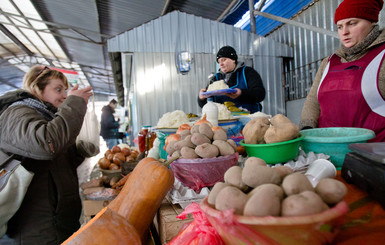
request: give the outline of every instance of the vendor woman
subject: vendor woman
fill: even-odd
[[[260,103],[265,97],[265,90],[260,74],[251,67],[245,66],[244,62],[238,62],[238,57],[234,48],[229,46],[224,46],[217,53],[216,59],[220,67],[219,72],[211,79],[210,84],[216,81],[223,80],[231,88],[236,89],[236,93],[229,93],[225,95],[218,96],[214,96],[214,102],[221,103],[228,101],[234,102],[235,106],[244,108],[252,113],[263,110]],[[207,103],[206,97],[202,95],[202,92],[206,92],[207,88],[201,89],[198,98],[198,103],[201,108]]]
[[[380,29],[377,24],[379,13],[383,6],[383,0],[344,0],[336,10],[334,20],[338,28],[338,34],[342,45],[335,53],[323,60],[317,73],[312,87],[307,97],[302,111],[300,125],[301,129],[321,127],[354,127],[372,129],[377,136],[371,142],[385,142],[385,64],[384,60],[385,52],[385,31]]]

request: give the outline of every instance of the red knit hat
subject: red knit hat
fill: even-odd
[[[335,23],[340,20],[350,18],[357,18],[364,19],[368,20],[372,22],[378,22],[378,17],[381,10],[383,6],[383,0],[345,0],[337,7],[335,14]]]

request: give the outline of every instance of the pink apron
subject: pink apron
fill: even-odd
[[[369,142],[385,142],[385,100],[381,95],[378,88],[378,78],[381,65],[384,59],[385,49],[385,43],[371,50],[363,57],[355,61],[344,63],[340,62],[340,57],[334,54],[329,58],[329,62],[323,74],[318,91],[318,99],[321,110],[318,127],[355,127],[371,129],[376,133],[376,137]]]

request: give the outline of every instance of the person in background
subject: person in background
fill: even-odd
[[[69,84],[64,74],[59,71],[36,65],[27,72],[23,80],[23,89],[9,92],[0,97],[0,162],[12,156],[16,159],[20,160],[23,167],[34,174],[20,208],[8,222],[8,228],[5,236],[0,239],[0,244],[7,240],[5,244],[60,244],[80,228],[79,219],[82,207],[79,192],[78,178],[76,169],[87,156],[79,155],[84,149],[77,148],[75,141],[80,131],[86,111],[89,98],[92,94],[91,87],[79,89],[77,84],[67,92]]]
[[[119,121],[116,121],[114,117],[115,110],[117,106],[117,102],[114,98],[109,102],[110,103],[102,108],[101,123],[101,135],[106,142],[108,149],[112,149],[113,146],[118,145],[119,133]]]
[[[225,95],[218,96],[214,96],[213,101],[222,104],[227,101],[234,102],[236,107],[241,107],[250,111],[251,114],[262,110],[262,106],[259,102],[263,101],[265,97],[265,90],[260,74],[251,67],[245,66],[244,62],[238,62],[238,57],[234,48],[230,46],[225,46],[220,48],[216,56],[216,59],[220,67],[219,72],[214,75],[210,80],[209,85],[216,81],[223,80],[229,87],[238,90],[234,93],[229,93]],[[207,103],[207,98],[201,93],[206,91],[208,87],[200,90],[198,98],[198,103],[201,108]]]
[[[336,9],[334,21],[337,25],[341,46],[335,53],[323,60],[317,73],[314,82],[305,102],[301,115],[300,129],[331,127],[355,127],[374,130],[376,137],[370,141],[377,142],[385,141],[385,64],[384,60],[385,48],[385,30],[380,30],[377,24],[379,13],[383,6],[383,0],[344,0]]]

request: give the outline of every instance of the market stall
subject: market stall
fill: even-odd
[[[126,184],[123,180],[131,184],[141,176],[137,167],[141,161],[155,161],[159,164],[168,166],[173,179],[162,192],[151,192],[157,201],[151,208],[151,217],[147,217],[149,222],[142,226],[142,234],[152,234],[150,240],[159,244],[181,244],[187,231],[205,229],[197,220],[197,213],[208,220],[208,227],[222,243],[231,244],[237,239],[254,238],[257,233],[261,242],[272,241],[281,242],[286,238],[268,233],[261,235],[268,226],[265,220],[260,231],[246,235],[242,229],[234,233],[226,229],[222,223],[213,220],[212,213],[228,212],[229,204],[233,200],[238,200],[239,196],[225,199],[223,207],[208,203],[217,183],[236,186],[246,195],[262,183],[255,183],[269,175],[269,182],[278,186],[283,184],[284,176],[299,174],[305,177],[310,189],[314,189],[321,178],[334,179],[346,189],[337,201],[328,204],[329,208],[322,207],[313,214],[296,214],[297,217],[283,216],[281,208],[277,214],[266,214],[271,223],[276,218],[275,230],[282,226],[294,242],[308,244],[309,242],[322,244],[329,243],[351,243],[353,237],[359,240],[370,232],[375,237],[382,236],[380,228],[385,219],[384,210],[379,202],[374,200],[369,194],[341,176],[346,174],[348,170],[343,168],[344,160],[336,160],[334,153],[323,149],[324,153],[310,150],[304,151],[300,146],[316,139],[306,138],[307,133],[301,132],[293,126],[293,131],[277,141],[266,129],[272,129],[271,125],[266,126],[262,135],[260,134],[263,123],[270,123],[279,128],[276,121],[283,122],[289,129],[290,120],[281,114],[272,116],[263,114],[239,116],[237,121],[243,121],[242,133],[230,136],[222,126],[213,127],[204,115],[190,118],[181,111],[167,113],[158,120],[159,127],[149,128],[147,132],[152,132],[158,136],[154,139],[144,136],[144,147],[140,158],[122,160],[121,167],[131,164],[132,168],[120,175],[123,191]],[[124,203],[121,199],[135,198],[127,188],[126,193],[116,192],[104,192],[100,200],[84,200],[85,215],[92,220],[100,214],[101,210],[112,209],[127,216],[129,214],[121,208]],[[242,227],[240,221],[250,219],[254,221],[267,218],[241,212],[234,214],[237,219],[233,225]],[[278,147],[294,141],[294,148],[274,150],[272,154],[265,154],[268,146]],[[324,161],[330,164],[329,171],[314,169],[313,164]],[[365,141],[374,135],[366,135],[356,130],[361,139],[354,138],[353,143]],[[254,176],[260,172],[260,177],[254,177],[249,180],[237,176],[243,171]],[[115,149],[106,153],[103,158],[111,158],[113,165],[114,157],[105,155],[126,151],[121,147],[120,151]],[[256,159],[265,165],[252,168],[249,162]],[[137,190],[136,197],[138,202],[147,194]],[[294,228],[298,219],[307,224],[298,228]],[[258,145],[266,150],[256,151],[249,147]],[[138,216],[146,212],[143,207],[136,210]],[[293,235],[296,229],[307,236]],[[264,138],[267,133],[271,139],[268,144]],[[233,141],[234,136],[243,138],[238,142]],[[197,146],[206,145],[205,152]],[[188,235],[198,239],[196,232]],[[97,168],[101,168],[104,162],[100,161]],[[131,147],[129,156],[136,151]],[[285,150],[296,154],[283,154]],[[104,170],[103,176],[112,173]],[[163,180],[157,179],[156,183],[160,184]],[[345,148],[350,144],[344,142]],[[189,214],[183,219],[184,213]],[[347,153],[349,157],[354,153]],[[283,196],[290,196],[286,192]],[[318,176],[323,171],[323,176]],[[189,139],[191,144],[187,144]],[[366,232],[356,232],[361,230]]]

